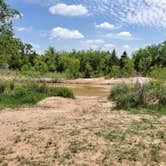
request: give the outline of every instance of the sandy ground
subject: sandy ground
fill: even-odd
[[[101,166],[128,166],[133,165],[140,166],[144,165],[151,166],[166,166],[166,117],[164,116],[159,118],[154,116],[139,114],[132,114],[122,110],[113,110],[114,104],[102,96],[80,96],[76,100],[57,97],[48,98],[38,103],[37,106],[20,108],[15,110],[4,110],[0,112],[0,166],[56,166],[60,165]]]
[[[72,84],[77,84],[82,85],[80,84],[92,85],[96,86],[100,85],[104,86],[105,85],[111,85],[119,83],[137,83],[135,82],[145,83],[152,79],[151,78],[143,77],[139,77],[123,78],[117,78],[105,79],[104,77],[100,77],[98,78],[92,78],[84,79],[86,78],[70,79],[72,80],[64,79],[60,79],[44,78],[38,78],[33,80],[36,80],[37,82],[46,83],[55,83]]]
[[[139,77],[123,78],[117,78],[105,79],[104,77],[101,77],[97,78],[90,78],[86,79],[82,78],[67,80],[69,79],[62,79],[46,78],[35,78],[32,80],[38,81],[36,82],[47,83],[56,83],[73,84],[88,84],[97,85],[95,86],[100,85],[111,85],[119,83],[124,83],[122,82],[129,83],[134,83],[138,82],[143,83],[147,82],[152,79],[151,78],[143,77]],[[5,76],[4,76],[0,78],[2,80],[11,80],[22,81],[27,79],[25,78],[15,77],[9,76],[11,77]]]

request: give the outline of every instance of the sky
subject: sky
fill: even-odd
[[[166,40],[166,0],[5,0],[10,6],[19,10],[23,18],[14,18],[14,32],[16,37],[20,38],[27,43],[31,43],[38,53],[43,53],[49,46],[53,46],[57,50],[62,50],[69,51],[73,49],[79,50],[86,49],[99,49],[107,51],[111,51],[115,48],[120,56],[123,51],[127,51],[131,55],[133,51],[151,44],[157,44]]]

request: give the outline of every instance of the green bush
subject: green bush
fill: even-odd
[[[16,87],[13,91],[13,97],[20,98],[26,96],[28,92],[24,87],[20,86]]]
[[[149,82],[149,84],[146,84],[145,87],[147,90],[145,94],[147,104],[149,102],[151,104],[155,104],[155,103],[164,105],[165,104],[166,106],[166,85],[161,81],[151,81],[153,82]]]
[[[149,74],[150,77],[164,80],[166,79],[166,68],[162,67],[159,67],[155,66],[156,67],[151,68],[151,70]]]
[[[52,96],[61,96],[67,98],[75,98],[73,93],[72,90],[69,89],[65,87],[58,87],[54,88],[50,88],[49,91],[49,95]]]
[[[166,106],[166,87],[164,83],[160,81],[151,81],[151,82],[144,84],[137,83],[135,84],[120,84],[113,86],[113,87],[108,98],[116,102],[118,108],[127,109],[131,108],[144,107],[142,108],[153,106],[157,106],[161,105],[162,106]]]
[[[39,101],[46,97],[55,96],[59,96],[67,98],[74,98],[74,94],[73,93],[70,89],[63,87],[50,87],[45,84],[40,84],[32,81],[28,81],[18,84],[14,84],[16,83],[8,81],[0,84],[0,92],[1,90],[0,97],[0,108],[12,107],[16,107],[25,104],[35,104]]]
[[[6,88],[6,86],[2,83],[0,83],[0,94],[3,94]]]

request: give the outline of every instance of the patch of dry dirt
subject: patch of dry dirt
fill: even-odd
[[[36,79],[36,81],[40,82],[53,83],[57,83],[74,84],[85,84],[89,85],[87,84],[98,85],[110,85],[120,83],[124,83],[122,82],[129,83],[137,83],[135,82],[145,83],[152,79],[151,78],[143,77],[139,77],[123,78],[116,78],[106,79],[103,77],[99,77],[101,78],[90,78],[86,79],[82,78],[70,80],[62,79],[56,80],[58,79],[53,80],[55,79],[48,78]]]
[[[126,165],[134,165],[138,166],[147,165],[158,165],[165,166],[166,162],[166,137],[165,132],[166,126],[166,118],[164,117],[159,118],[148,115],[133,115],[123,111],[112,110],[114,104],[101,97],[80,97],[76,100],[60,98],[61,97],[51,97],[39,102],[35,107],[22,108],[12,111],[9,110],[0,112],[0,165],[17,166],[41,166],[76,165],[84,166],[86,165],[93,166],[97,165],[101,166],[106,165]]]

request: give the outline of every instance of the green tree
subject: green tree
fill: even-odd
[[[56,51],[53,47],[49,47],[48,50],[45,51],[45,55],[44,60],[48,67],[48,70],[51,72],[55,72],[57,65],[58,59],[58,55]]]
[[[0,66],[1,68],[8,67],[8,66],[7,62],[10,57],[11,53],[11,51],[15,51],[13,49],[15,45],[18,42],[13,38],[12,27],[12,18],[14,18],[21,15],[19,13],[17,10],[10,8],[10,7],[4,0],[0,0]]]
[[[128,58],[127,52],[125,51],[124,51],[120,59],[120,65],[121,69],[125,67],[125,63]]]
[[[66,72],[70,78],[75,78],[79,77],[80,62],[78,59],[73,59],[75,58],[71,59],[68,61],[68,66],[66,70]]]
[[[92,75],[93,70],[90,64],[88,63],[87,63],[85,68],[84,75],[85,78],[90,78]]]

